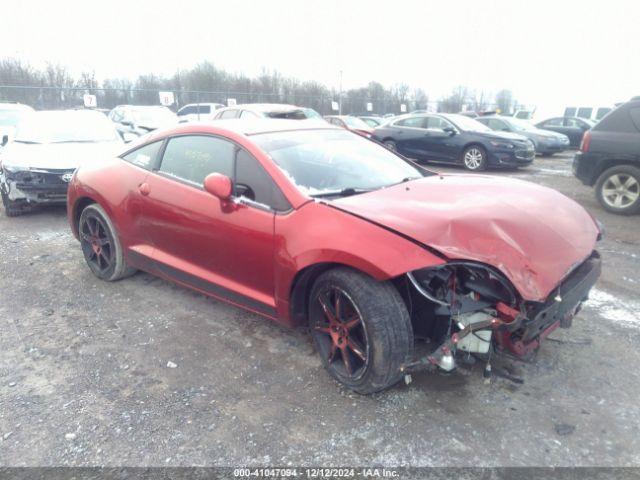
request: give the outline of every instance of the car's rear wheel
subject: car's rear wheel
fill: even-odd
[[[23,202],[17,202],[9,199],[8,195],[3,191],[0,190],[0,194],[5,211],[6,217],[15,217],[27,212],[30,208]]]
[[[397,152],[397,145],[395,141],[391,140],[387,140],[382,143],[388,148],[388,149],[394,152]]]
[[[466,169],[473,171],[477,171],[484,170],[487,164],[487,155],[485,150],[481,147],[477,145],[471,145],[464,150],[463,155],[463,162]]]
[[[127,265],[123,255],[123,251],[116,231],[109,217],[101,206],[97,204],[91,204],[82,211],[79,222],[79,233],[81,245],[85,260],[92,272],[99,278],[106,281],[114,281],[131,275],[137,271]]]
[[[361,273],[345,268],[337,268],[325,272],[314,282],[309,301],[309,326],[318,351],[325,367],[332,376],[348,388],[362,394],[368,394],[388,388],[402,378],[401,366],[409,360],[413,345],[413,334],[409,315],[404,303],[396,289],[389,283],[377,281]]]
[[[610,212],[619,214],[628,215],[635,214],[640,212],[640,169],[636,167],[628,165],[620,165],[608,169],[601,174],[596,183],[596,196],[603,207]]]

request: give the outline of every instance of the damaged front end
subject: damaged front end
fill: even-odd
[[[19,168],[3,166],[0,170],[0,189],[4,197],[15,205],[46,204],[65,204],[68,185],[73,176],[74,169],[41,169]]]
[[[415,337],[429,340],[431,348],[404,365],[404,372],[409,372],[422,369],[435,369],[451,371],[456,367],[456,354],[490,355],[492,352],[526,358],[535,352],[544,338],[558,327],[570,328],[573,317],[577,314],[599,276],[601,269],[600,257],[596,250],[587,259],[577,266],[553,289],[544,302],[525,301],[503,274],[493,267],[482,263],[463,261],[452,261],[443,265],[410,272],[398,280],[398,286],[404,297],[412,319]]]

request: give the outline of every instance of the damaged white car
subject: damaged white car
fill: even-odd
[[[62,204],[66,202],[67,186],[77,168],[87,162],[94,162],[109,158],[118,153],[124,144],[113,125],[102,113],[88,110],[67,110],[63,111],[45,111],[33,112],[19,122],[14,140],[4,147],[0,153],[0,192],[5,210],[7,216],[17,216],[41,204]]]

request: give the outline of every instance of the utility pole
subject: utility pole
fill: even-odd
[[[339,92],[339,115],[342,115],[342,88],[343,72],[341,69],[339,73],[340,73]]]

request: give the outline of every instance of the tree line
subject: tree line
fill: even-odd
[[[71,108],[81,106],[84,93],[96,95],[99,108],[109,109],[121,104],[155,105],[159,103],[158,91],[173,91],[177,107],[190,103],[205,102],[226,103],[228,98],[235,98],[238,103],[288,103],[312,108],[323,114],[335,113],[331,103],[341,101],[343,113],[366,114],[369,102],[372,108],[371,113],[400,113],[403,103],[407,111],[424,110],[447,112],[458,112],[464,110],[491,110],[499,107],[503,112],[511,112],[517,104],[510,90],[500,90],[495,95],[463,86],[454,87],[449,95],[431,99],[425,90],[400,83],[387,88],[377,81],[371,81],[366,86],[341,92],[315,81],[304,81],[264,69],[259,76],[250,77],[240,73],[231,73],[206,60],[187,70],[178,70],[172,75],[141,74],[136,79],[122,78],[109,78],[99,81],[93,72],[84,72],[74,77],[66,66],[50,63],[41,69],[15,58],[2,58],[0,62],[0,103],[9,101],[24,103],[39,109]]]

